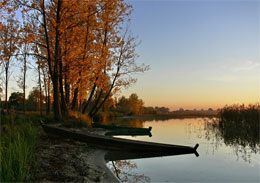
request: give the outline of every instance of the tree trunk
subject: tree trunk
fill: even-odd
[[[83,108],[82,113],[84,114],[85,113],[87,109],[94,94],[96,87],[96,82],[93,86],[92,90],[87,101],[87,102]]]
[[[60,120],[62,117],[60,108],[59,97],[58,82],[58,78],[56,74],[54,74],[53,88],[53,92],[54,106],[54,115],[56,120]]]
[[[39,74],[38,78],[39,76],[38,80],[39,84],[40,96],[39,95],[40,99],[40,105],[39,103],[40,114],[42,117],[42,94],[41,79],[41,73],[40,69],[41,69],[40,63],[39,62],[38,69],[38,76]]]
[[[48,97],[47,84],[46,73],[44,69],[44,67],[42,67],[43,79],[44,86],[45,100],[46,104],[45,102],[45,111],[47,115],[48,101]]]
[[[5,80],[6,78],[5,83],[5,108],[8,112],[8,67],[5,68],[5,73],[6,77]]]
[[[47,105],[48,103],[47,110],[47,114],[51,113],[50,112],[50,104],[51,106],[50,101],[50,78],[48,78],[47,89],[47,94],[48,92],[47,97]]]
[[[58,70],[59,64],[59,38],[60,34],[59,30],[60,18],[61,4],[61,0],[58,0],[58,3],[56,15],[56,24],[57,24],[55,28],[56,32],[55,39],[55,47],[54,64],[53,80],[54,104],[54,112],[55,118],[56,120],[60,120],[62,117],[61,112],[59,99],[60,99],[59,95],[59,91],[58,87],[59,83],[58,84],[59,74],[59,68]]]
[[[64,94],[63,83],[62,68],[63,68],[62,61],[63,60],[59,59],[59,83],[61,102],[61,109],[63,114],[67,114],[68,112],[65,100]],[[60,53],[60,50],[59,51]]]
[[[26,54],[24,57],[24,68],[23,83],[23,110],[25,115],[26,111],[26,84],[25,86],[26,82],[26,73],[27,69],[26,62]]]
[[[78,87],[76,87],[76,89],[74,91],[72,103],[71,109],[74,110],[76,109],[77,100],[78,94]]]
[[[99,92],[98,98],[97,98],[95,103],[93,107],[91,109],[89,113],[89,116],[92,117],[94,116],[93,112],[97,110],[96,109],[100,100],[103,93],[103,89],[101,89],[100,94]]]
[[[120,69],[120,64],[118,63],[117,71],[115,75],[112,83],[109,90],[103,100],[100,104],[100,105],[95,107],[95,110],[92,111],[91,116],[92,117],[97,113],[104,104],[108,98],[113,89],[119,73]],[[122,55],[122,54],[120,54],[119,63]]]
[[[65,100],[67,107],[69,105],[70,97],[70,87],[67,81],[67,73],[65,76]],[[66,72],[68,72],[67,70]]]

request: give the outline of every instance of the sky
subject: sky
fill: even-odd
[[[134,10],[132,14],[131,27],[132,32],[139,37],[142,42],[137,51],[140,56],[136,62],[150,65],[150,70],[143,74],[139,74],[135,76],[138,80],[131,88],[122,91],[121,95],[129,96],[131,93],[135,93],[145,102],[145,106],[164,106],[174,110],[181,107],[187,109],[207,109],[210,107],[216,109],[225,105],[260,102],[260,51],[259,46],[260,42],[259,35],[260,24],[259,20],[260,12],[260,8],[259,1],[245,1],[223,0],[211,1],[207,0],[199,1],[194,0],[186,1],[147,1],[129,1],[133,6]]]
[[[163,106],[175,110],[180,108],[189,109],[206,109],[211,108],[215,109],[220,108],[227,104],[255,103],[260,101],[260,40],[259,36],[260,28],[260,2],[251,0],[160,0],[127,0],[133,7],[133,12],[131,16],[131,23],[130,28],[133,34],[139,37],[141,43],[136,52],[141,56],[137,60],[138,63],[144,63],[150,66],[150,70],[142,74],[134,75],[139,80],[134,85],[127,89],[123,89],[119,95],[128,97],[132,93],[136,93],[144,102],[146,106]],[[19,66],[14,64],[10,79],[9,94],[18,90],[16,81],[19,70]],[[30,91],[37,83],[37,73],[31,69],[28,74],[27,80],[28,84],[27,91]]]

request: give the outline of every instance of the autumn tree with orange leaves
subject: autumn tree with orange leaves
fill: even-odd
[[[16,0],[12,1],[0,0],[2,8],[7,6],[14,9],[18,9],[23,15],[23,20],[31,25],[30,29],[26,29],[32,35],[30,43],[32,47],[30,55],[34,56],[36,60],[41,60],[47,67],[47,72],[45,69],[45,75],[51,79],[54,114],[56,119],[61,119],[70,109],[79,111],[92,117],[100,110],[107,100],[123,87],[128,87],[137,80],[133,76],[134,73],[144,72],[149,69],[148,66],[136,64],[137,55],[135,51],[138,44],[137,39],[129,33],[127,25],[132,10],[132,6],[122,0],[94,0],[90,1],[84,0],[79,1],[73,0],[69,1],[61,0]]]

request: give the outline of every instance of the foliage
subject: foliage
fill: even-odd
[[[137,95],[137,94],[134,93],[130,95],[128,99],[123,96],[120,98],[117,104],[117,108],[127,115],[138,115],[143,114],[143,107],[144,103],[141,98],[140,100]]]
[[[61,122],[63,122],[63,126],[71,128],[74,128],[87,127],[91,125],[91,119],[85,114],[83,114],[77,111],[73,111],[69,110],[68,117]]]
[[[15,92],[11,93],[11,94],[9,98],[9,105],[15,107],[17,107],[23,103],[23,93],[18,92]]]
[[[83,114],[87,111],[89,116],[92,117],[105,105],[107,100],[122,88],[127,87],[136,82],[132,74],[146,71],[150,68],[145,65],[136,63],[137,54],[135,50],[139,43],[135,37],[131,35],[128,26],[130,19],[129,17],[132,11],[132,6],[123,0],[78,1],[74,0],[70,1],[54,0],[55,1],[35,0],[16,0],[12,1],[0,0],[0,11],[5,13],[0,16],[6,21],[1,21],[1,28],[6,28],[9,16],[11,21],[14,21],[16,12],[22,13],[22,21],[19,20],[17,29],[19,34],[12,37],[17,40],[20,58],[23,59],[23,74],[19,83],[22,87],[25,94],[25,83],[27,63],[27,57],[30,56],[44,73],[44,86],[46,95],[52,90],[54,113],[56,119],[61,119],[63,114],[67,114],[69,108],[74,110],[79,109]],[[8,43],[3,38],[0,42],[5,49],[10,45],[14,48],[14,42]],[[10,58],[10,54],[4,54],[5,58]],[[41,74],[39,71],[39,83],[41,83]],[[82,106],[83,101],[87,102]],[[48,105],[50,105],[48,98]]]
[[[31,90],[28,96],[27,104],[29,105],[33,105],[36,106],[37,110],[39,108],[40,102],[40,95],[41,95],[43,99],[44,97],[43,93],[40,93],[40,90],[36,87],[34,87],[32,91]]]
[[[5,125],[1,124],[1,154],[0,158],[1,166],[1,182],[19,182],[28,181],[32,175],[32,169],[35,165],[36,160],[35,159],[35,155],[36,145],[38,140],[37,131],[35,127],[33,127],[32,122],[25,117],[20,118],[12,114],[8,116],[3,117]]]

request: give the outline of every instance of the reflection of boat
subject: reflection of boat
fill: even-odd
[[[111,125],[104,125],[92,122],[92,127],[97,128],[101,128],[113,130],[126,130],[130,131],[130,130],[134,132],[150,132],[152,129],[152,127],[146,128],[138,128],[132,127],[118,126],[113,124]]]
[[[71,138],[75,140],[86,142],[90,145],[94,146],[95,147],[104,149],[120,151],[134,152],[145,153],[143,152],[156,153],[162,153],[183,154],[189,154],[193,153],[197,156],[200,156],[199,155],[196,150],[197,149],[199,145],[197,143],[194,148],[192,147],[176,145],[165,144],[159,143],[140,141],[125,139],[105,136],[87,133],[83,133],[71,131],[68,130],[63,128],[50,126],[51,125],[46,125],[41,122],[41,125],[46,133],[49,133],[67,138]]]
[[[121,135],[126,136],[147,136],[151,137],[152,135],[150,131],[140,131],[125,129],[117,129],[115,130],[109,131],[104,134],[107,136],[115,136],[119,135],[118,136],[120,135],[123,136]]]
[[[106,153],[104,158],[105,158],[106,161],[126,160],[138,159],[151,158],[157,157],[170,156],[179,155],[188,154],[192,154],[191,152],[187,151],[181,151],[183,152],[178,151],[174,152],[175,151],[167,152],[162,152],[164,151],[156,152],[141,152],[143,153],[138,152],[120,151],[115,151],[111,150]],[[197,154],[196,156],[198,156]]]

